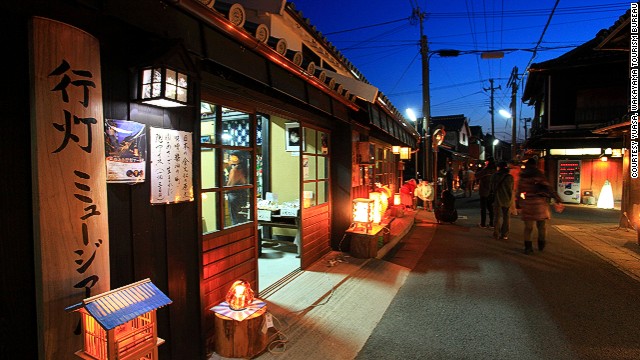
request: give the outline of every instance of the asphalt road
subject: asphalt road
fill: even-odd
[[[415,252],[415,266],[356,359],[631,359],[640,359],[640,283],[548,225],[548,242],[545,251],[527,255],[523,254],[522,220],[511,217],[511,232],[508,241],[493,240],[490,230],[479,228],[479,201],[476,194],[473,198],[459,198],[456,203],[461,217],[455,224],[438,225],[431,241],[425,227],[417,224],[406,237],[407,241],[424,242],[423,251]],[[620,211],[568,206],[563,214],[554,214],[550,224],[618,223]],[[387,260],[396,262],[393,253]]]

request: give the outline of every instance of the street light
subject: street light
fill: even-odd
[[[492,144],[492,155],[495,161],[497,160],[495,154],[495,146],[499,144],[500,140],[496,138],[494,138]]]
[[[510,119],[512,115],[511,114],[510,112],[504,109],[500,109],[499,112],[499,114],[505,118]]]
[[[413,109],[409,108],[408,107],[405,111],[410,121],[414,122],[414,127],[417,131],[420,135],[421,131],[418,127],[418,119]],[[415,172],[416,176],[415,177],[417,181],[418,179],[418,173],[419,175],[418,166],[418,155],[416,152],[415,161]],[[427,170],[423,172],[423,177],[427,174]]]

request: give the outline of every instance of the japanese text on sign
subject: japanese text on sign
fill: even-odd
[[[175,130],[155,128],[150,128],[151,192],[151,204],[162,204],[189,201],[193,201],[192,166],[192,133]]]

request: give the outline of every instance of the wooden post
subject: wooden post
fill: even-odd
[[[214,348],[216,353],[223,357],[236,358],[251,358],[261,352],[266,348],[268,339],[267,335],[266,320],[265,313],[267,308],[265,306],[243,321],[237,321],[216,313],[214,323]]]

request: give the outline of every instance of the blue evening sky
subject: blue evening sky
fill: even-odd
[[[419,52],[419,21],[410,21],[413,8],[418,7],[425,13],[424,31],[428,38],[429,50],[454,49],[466,52],[477,52],[505,49],[505,56],[501,59],[482,60],[479,53],[467,53],[454,58],[443,58],[433,54],[430,59],[431,115],[435,116],[463,114],[470,119],[470,125],[481,125],[485,133],[491,133],[490,101],[489,79],[494,79],[494,87],[501,87],[494,92],[495,116],[495,136],[511,142],[511,122],[498,114],[497,110],[510,108],[511,89],[507,84],[513,68],[517,67],[521,78],[528,64],[552,59],[595,37],[599,30],[609,28],[629,7],[630,2],[610,0],[560,0],[533,58],[534,50],[540,39],[557,0],[524,1],[520,0],[460,0],[438,1],[412,0],[292,0],[295,6],[365,77],[371,84],[379,88],[406,118],[405,108],[413,108],[420,117],[422,112],[421,58]],[[520,101],[525,83],[519,82],[517,109],[518,128],[517,133],[519,140],[524,137],[522,118],[533,117],[533,109]]]

